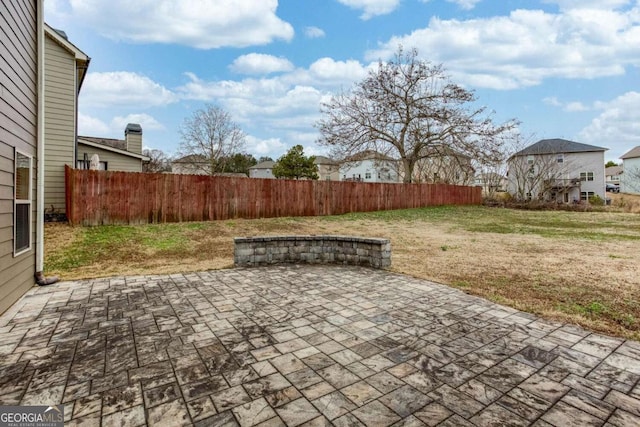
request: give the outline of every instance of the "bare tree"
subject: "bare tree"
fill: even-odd
[[[147,162],[143,163],[143,172],[154,173],[168,172],[171,170],[171,166],[169,157],[161,150],[157,149],[144,149],[142,152],[143,155],[148,157],[151,159]]]
[[[226,168],[225,162],[230,159],[236,154],[243,151],[245,144],[245,134],[232,119],[229,113],[217,106],[207,104],[204,108],[195,111],[191,117],[185,119],[180,129],[181,141],[179,155],[187,159],[192,158],[200,160],[193,162],[193,168],[202,170],[202,172],[212,175]]]
[[[516,126],[515,120],[495,126],[484,107],[476,108],[473,104],[476,100],[474,93],[452,82],[442,66],[419,60],[415,49],[406,54],[400,46],[393,61],[387,63],[379,62],[377,69],[370,71],[368,76],[349,92],[333,96],[330,101],[321,105],[321,111],[324,116],[316,125],[321,135],[319,143],[332,147],[333,155],[339,159],[366,150],[373,150],[401,159],[404,182],[411,182],[414,177],[414,168],[420,159],[434,156],[437,151],[430,148],[445,146],[474,159],[490,158],[498,154],[501,145],[500,134]]]
[[[466,155],[457,152],[446,146],[439,146],[429,147],[429,152],[416,161],[412,182],[441,183],[461,185],[468,185],[472,183],[475,173],[475,169],[473,165],[473,159]]]

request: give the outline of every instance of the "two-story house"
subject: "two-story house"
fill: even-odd
[[[330,180],[335,181],[340,180],[340,167],[339,163],[328,157],[319,155],[315,157],[314,163],[316,164],[317,168],[318,175],[320,180]]]
[[[371,150],[366,150],[348,157],[341,162],[339,170],[341,180],[346,181],[376,182],[381,183],[392,183],[399,182],[398,166],[398,161],[381,153]]]
[[[45,143],[44,158],[46,179],[44,189],[44,198],[45,214],[48,219],[65,215],[65,182],[64,171],[65,165],[75,168],[88,169],[92,158],[98,158],[98,169],[120,171],[141,172],[143,162],[148,161],[148,157],[142,155],[142,129],[139,124],[130,124],[126,126],[124,140],[97,137],[77,136],[78,96],[91,59],[70,41],[65,33],[44,24],[45,81],[44,100],[45,111],[44,130]]]
[[[249,168],[249,178],[256,178],[271,179],[275,178],[273,174],[273,168],[276,162],[269,160],[259,163]]]
[[[620,158],[624,161],[622,167],[624,171],[620,184],[620,192],[635,194],[640,194],[640,146],[637,146],[626,153]]]
[[[545,139],[537,142],[512,155],[508,160],[508,191],[518,200],[535,200],[554,201],[560,203],[565,203],[589,200],[595,196],[605,199],[605,188],[604,155],[606,148],[580,143],[563,139]]]

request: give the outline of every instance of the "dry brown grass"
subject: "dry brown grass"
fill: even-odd
[[[607,193],[607,197],[612,198],[612,206],[618,209],[623,212],[632,213],[640,213],[640,195],[630,194],[622,193],[624,194],[614,193]]]
[[[392,270],[461,288],[466,292],[552,319],[576,323],[595,330],[630,338],[640,339],[640,278],[638,272],[640,261],[640,216],[621,213],[531,212],[475,207],[455,209],[428,209],[352,215],[326,218],[284,218],[171,225],[152,225],[140,227],[98,227],[91,229],[73,229],[60,223],[46,227],[47,274],[59,273],[65,280],[115,275],[158,274],[215,269],[231,267],[233,260],[233,237],[286,234],[347,234],[390,238],[392,242]]]

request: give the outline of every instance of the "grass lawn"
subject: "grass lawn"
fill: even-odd
[[[526,211],[476,206],[428,208],[355,214],[327,217],[283,218],[137,226],[105,226],[89,228],[74,228],[60,224],[46,224],[45,265],[47,275],[57,274],[67,280],[119,275],[158,274],[225,268],[233,265],[233,237],[284,234],[341,234],[391,238],[392,244],[392,270],[446,284],[509,306],[553,319],[580,324],[591,329],[627,338],[640,339],[640,215],[631,213],[599,212]]]

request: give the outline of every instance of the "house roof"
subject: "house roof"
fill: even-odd
[[[607,148],[585,144],[563,139],[544,139],[533,144],[514,154],[513,156],[532,155],[569,153],[590,152],[606,151]]]
[[[395,161],[395,159],[391,157],[376,151],[372,150],[366,150],[359,152],[345,158],[343,162],[357,162],[365,160],[376,160]]]
[[[66,33],[64,31],[50,27],[46,22],[44,25],[45,34],[71,54],[76,59],[78,78],[78,86],[77,90],[79,91],[86,75],[91,58],[81,50],[68,40]]]
[[[126,141],[117,139],[96,137],[78,136],[78,142],[85,143],[87,142],[96,144],[103,145],[121,150],[126,150]]]
[[[315,157],[314,163],[317,165],[325,164],[332,165],[336,165],[337,163],[336,161],[328,157],[319,155]]]
[[[209,163],[204,155],[198,154],[190,154],[192,155],[187,155],[179,158],[172,161],[172,163],[186,163],[190,164],[199,163]]]
[[[126,150],[126,141],[114,139],[82,136],[78,136],[77,139],[78,144],[82,144],[94,147],[99,148],[119,154],[140,159],[143,161],[149,161],[150,157],[135,153]]]
[[[608,176],[614,176],[622,174],[623,170],[622,166],[613,166],[605,168],[605,175]]]
[[[261,162],[249,168],[250,169],[271,169],[274,167],[275,163],[274,161],[263,161],[265,162]]]
[[[619,158],[621,159],[627,159],[640,157],[640,146],[637,146],[626,153]]]

